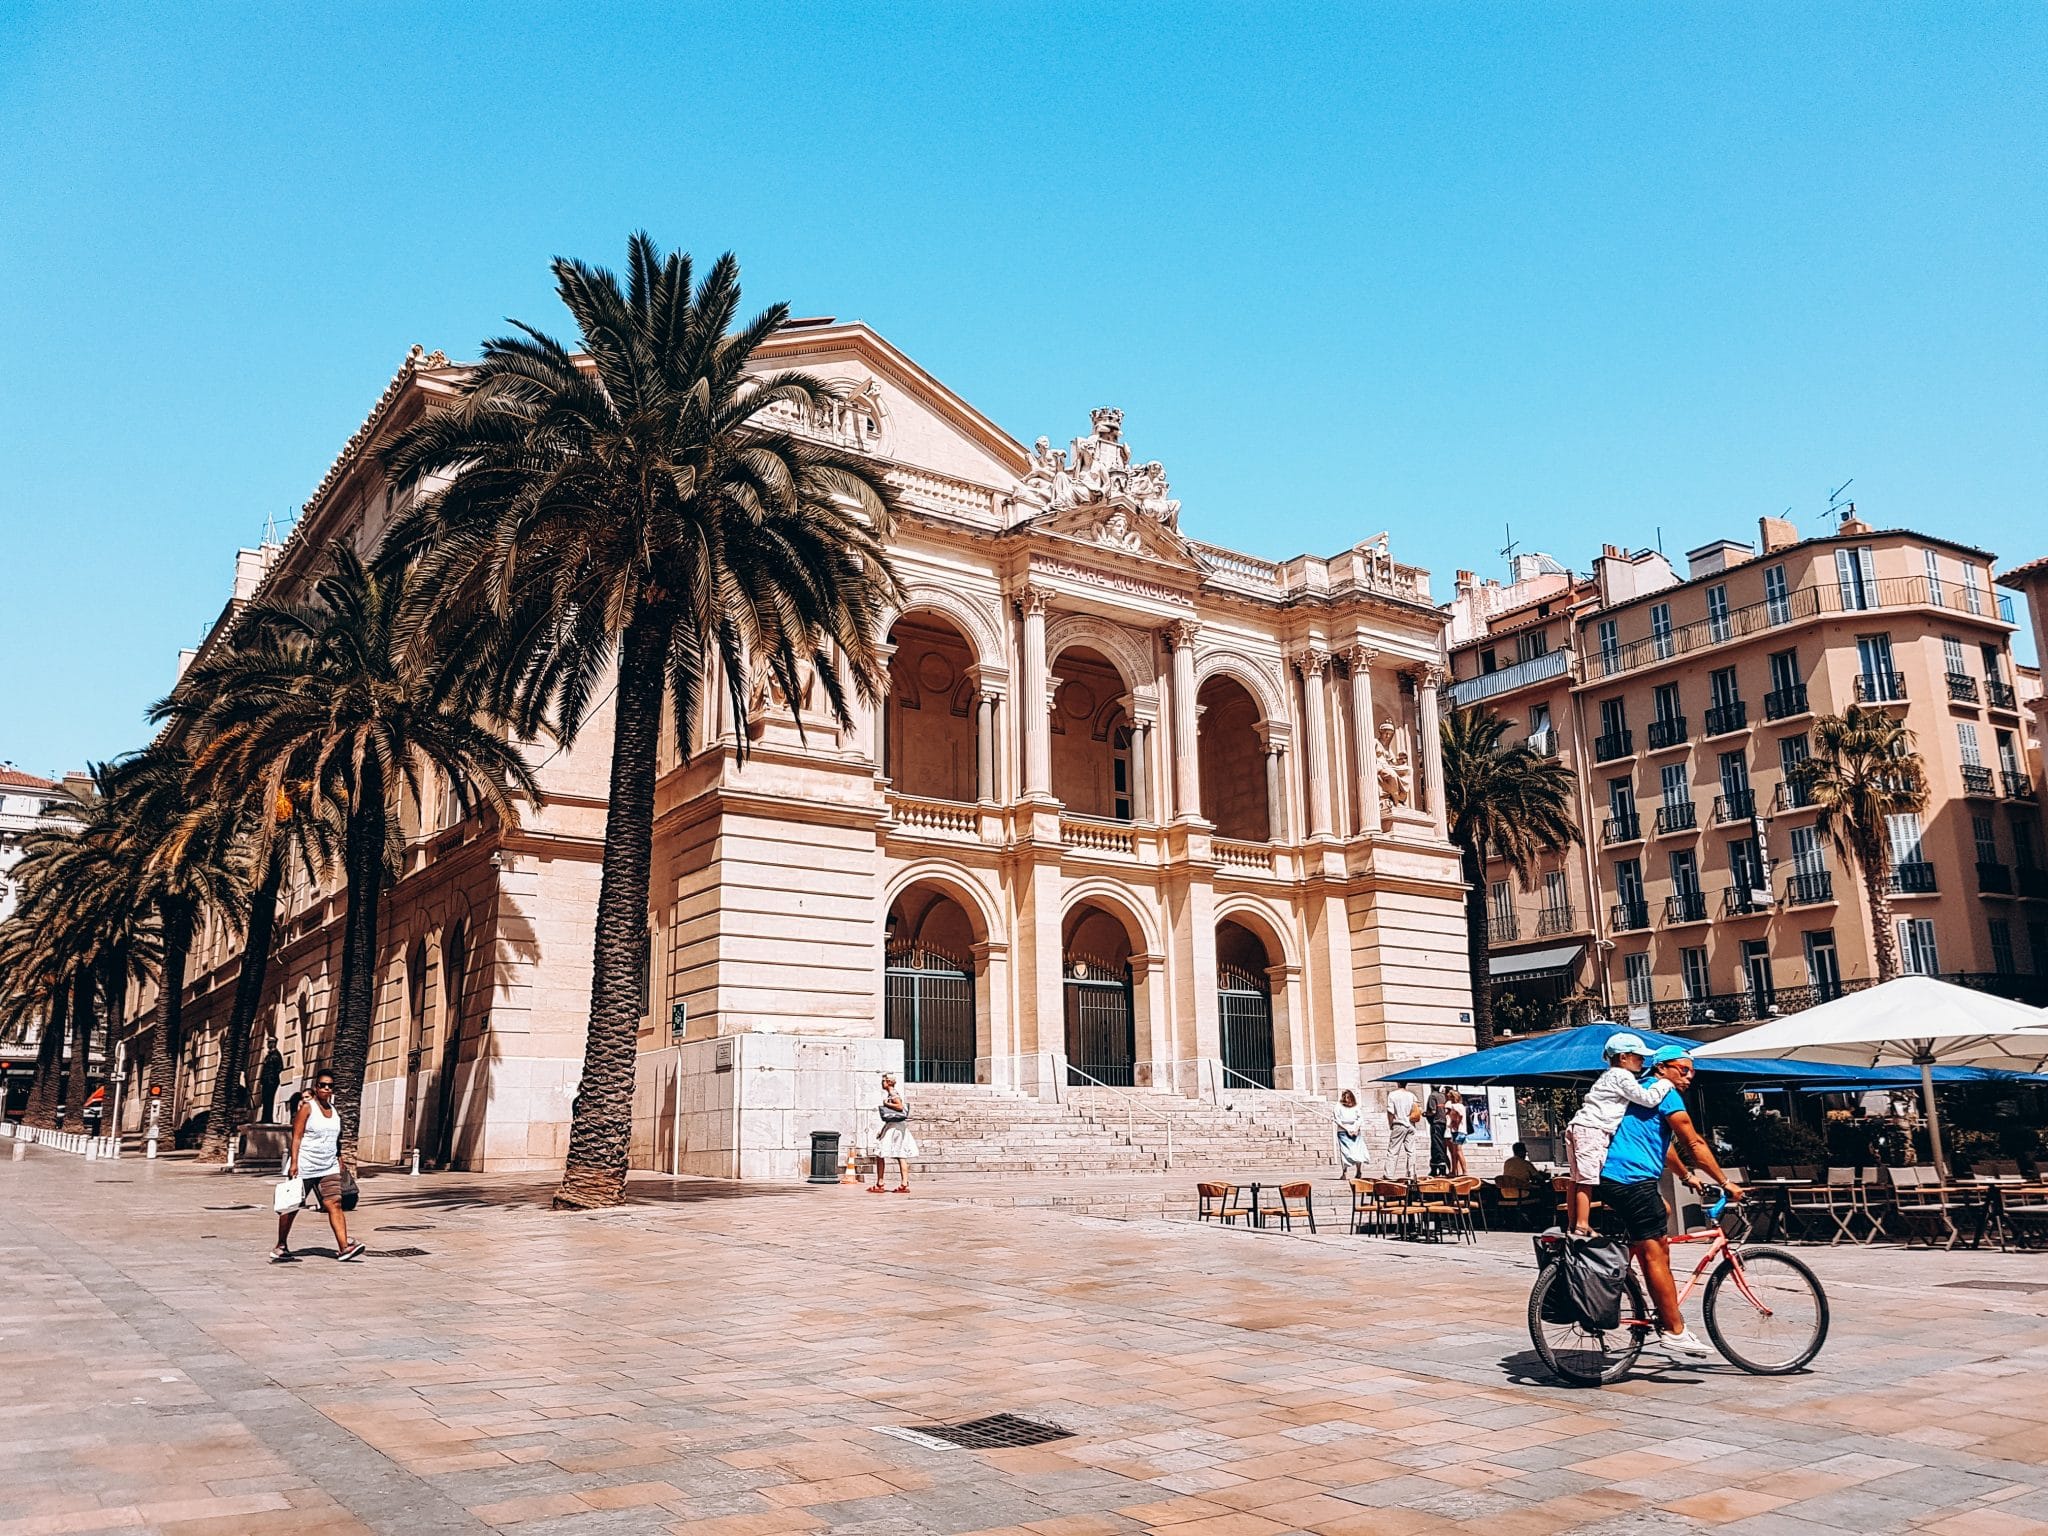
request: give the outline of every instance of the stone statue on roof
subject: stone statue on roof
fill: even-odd
[[[1133,466],[1129,447],[1121,438],[1122,411],[1111,406],[1092,410],[1090,435],[1073,439],[1068,450],[1058,450],[1042,435],[1028,452],[1028,467],[1018,486],[1018,499],[1056,512],[1082,506],[1101,510],[1095,529],[1113,533],[1105,542],[1122,544],[1133,521],[1144,517],[1176,530],[1181,503],[1171,497],[1163,465],[1155,460]]]

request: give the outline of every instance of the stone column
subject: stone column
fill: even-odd
[[[979,802],[986,804],[994,803],[997,797],[995,785],[994,718],[995,696],[984,689],[978,692],[976,703],[977,734],[976,739],[976,795]]]
[[[1303,743],[1308,799],[1308,836],[1328,837],[1331,829],[1331,803],[1328,764],[1328,746],[1323,682],[1330,654],[1317,648],[1297,653],[1293,661],[1302,679],[1305,710]]]
[[[1132,816],[1134,821],[1142,823],[1152,820],[1150,777],[1152,734],[1152,721],[1140,718],[1133,721],[1130,759]]]
[[[1268,805],[1268,842],[1279,845],[1289,840],[1286,833],[1286,813],[1282,794],[1284,745],[1269,736],[1264,744],[1266,793]]]
[[[1047,594],[1041,589],[1025,587],[1017,599],[1023,630],[1021,722],[1023,733],[1023,789],[1026,797],[1049,797],[1051,789],[1049,698],[1047,683],[1048,660],[1045,654]]]
[[[1199,770],[1194,653],[1194,642],[1200,626],[1194,619],[1179,619],[1169,625],[1168,634],[1173,653],[1172,690],[1176,815],[1184,820],[1200,817]]]
[[[1432,817],[1436,836],[1441,840],[1447,838],[1447,812],[1439,719],[1439,690],[1447,675],[1442,665],[1430,664],[1417,673],[1419,747],[1421,755],[1426,806]]]
[[[1370,665],[1378,654],[1375,649],[1361,645],[1351,647],[1345,654],[1350,668],[1355,749],[1354,753],[1358,786],[1360,830],[1374,835],[1382,830],[1376,764],[1376,729],[1371,688]]]

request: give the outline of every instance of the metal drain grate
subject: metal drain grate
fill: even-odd
[[[429,1231],[437,1229],[432,1224],[413,1225],[387,1224],[374,1229],[381,1232],[406,1232]]]
[[[209,1211],[240,1211],[257,1208],[253,1203],[239,1203],[237,1204],[209,1205],[202,1208]]]
[[[1004,1413],[951,1425],[925,1425],[892,1429],[885,1432],[923,1444],[974,1450],[989,1450],[1028,1447],[1072,1437],[1072,1433],[1056,1426]]]
[[[2006,1280],[1966,1280],[1941,1283],[1946,1288],[1957,1288],[1986,1291],[2036,1294],[2048,1291],[2048,1284]]]
[[[411,1258],[428,1256],[428,1250],[417,1247],[398,1247],[368,1251],[369,1257],[396,1257]]]
[[[161,1416],[184,1416],[225,1411],[219,1403],[211,1401],[156,1405],[149,1405],[149,1412]]]

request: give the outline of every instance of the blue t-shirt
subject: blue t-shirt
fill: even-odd
[[[1665,1097],[1654,1107],[1647,1108],[1630,1103],[1611,1140],[1601,1174],[1603,1180],[1618,1184],[1630,1184],[1661,1178],[1666,1165],[1666,1155],[1670,1142],[1669,1117],[1685,1110],[1684,1100],[1675,1086],[1667,1086]]]

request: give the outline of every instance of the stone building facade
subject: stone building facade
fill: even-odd
[[[634,1153],[636,1166],[760,1178],[799,1173],[811,1131],[866,1132],[878,1072],[1054,1096],[1073,1083],[1196,1096],[1231,1089],[1326,1095],[1396,1064],[1469,1046],[1460,873],[1445,836],[1436,726],[1445,627],[1422,571],[1393,561],[1385,534],[1331,557],[1271,562],[1191,540],[1160,464],[1134,458],[1115,410],[1097,410],[1066,449],[1025,448],[864,325],[793,324],[764,349],[763,365],[804,368],[846,385],[846,401],[795,426],[876,455],[906,507],[892,546],[907,598],[890,625],[887,696],[841,730],[809,687],[791,701],[763,681],[738,715],[720,698],[665,743],[657,806],[651,948]],[[386,899],[380,996],[363,1124],[372,1150],[480,1168],[546,1167],[560,1161],[583,1050],[610,727],[601,709],[571,750],[532,748],[547,802],[505,829],[428,804],[409,822],[406,869]],[[314,497],[290,540],[262,558],[264,591],[302,587],[332,537],[372,546],[393,512],[375,449],[455,387],[460,368],[416,349]],[[290,892],[265,1017],[294,1083],[323,1053],[340,938],[339,892]],[[239,957],[217,924],[192,966],[189,1104],[212,1073]]]
[[[1542,557],[1523,557],[1508,586],[1460,576],[1450,635],[1453,701],[1505,715],[1511,734],[1573,769],[1583,845],[1543,860],[1528,891],[1499,863],[1488,868],[1489,962],[1496,990],[1543,1003],[1574,995],[1612,1015],[1682,1030],[1789,1012],[1873,980],[1877,965],[1862,878],[1815,825],[1818,813],[1792,778],[1817,717],[1861,702],[1897,715],[1912,732],[1931,785],[1926,811],[1892,823],[1891,913],[1906,968],[2048,1002],[2048,873],[2040,817],[2039,673],[2015,663],[2010,601],[1993,593],[1991,554],[1941,536],[1869,526],[1850,512],[1830,536],[1801,539],[1788,522],[1764,518],[1756,544],[1721,539],[1691,552],[1683,576],[1659,553],[1608,546],[1585,577]]]

